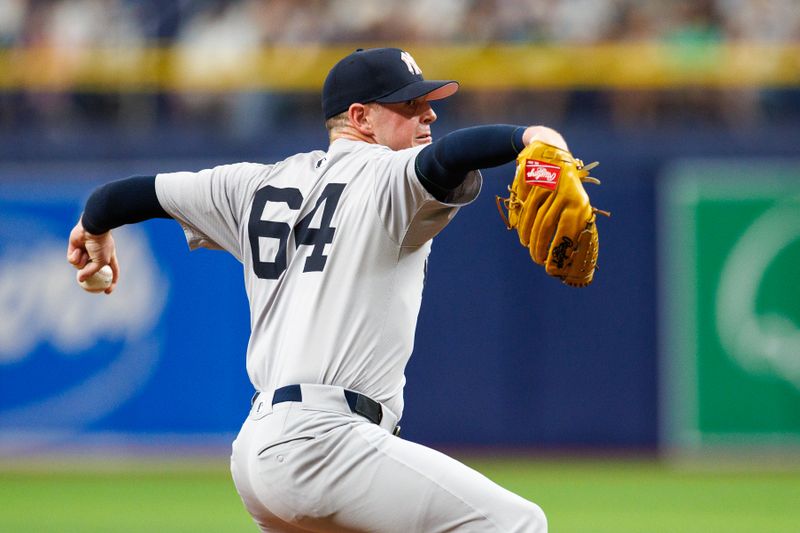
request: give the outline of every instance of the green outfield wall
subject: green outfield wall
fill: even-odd
[[[674,166],[660,187],[662,326],[661,330],[664,421],[665,438],[674,446],[693,448],[711,446],[799,446],[800,436],[800,165],[753,161],[741,163],[691,161]]]

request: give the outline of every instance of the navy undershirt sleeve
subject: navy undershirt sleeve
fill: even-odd
[[[522,137],[526,127],[510,125],[487,125],[460,129],[447,134],[419,152],[415,162],[416,173],[423,186],[437,199],[444,200],[450,192],[461,184],[469,171],[497,166],[513,161],[524,147]]]
[[[82,225],[87,232],[97,235],[123,225],[139,222],[154,218],[172,218],[161,206],[156,195],[155,182],[155,176],[135,176],[105,184],[94,190],[88,199],[82,217]]]

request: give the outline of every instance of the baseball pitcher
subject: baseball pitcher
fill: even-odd
[[[189,247],[223,249],[241,261],[251,314],[251,334],[247,351],[247,372],[256,391],[251,409],[232,447],[231,468],[235,485],[248,511],[263,531],[466,532],[544,532],[548,528],[543,510],[457,461],[399,436],[403,406],[404,370],[411,354],[431,241],[480,191],[482,177],[478,170],[518,160],[517,173],[507,198],[497,201],[508,227],[515,229],[534,260],[568,285],[585,286],[592,280],[598,247],[595,213],[582,186],[590,168],[572,157],[561,134],[541,126],[490,125],[457,130],[434,141],[431,126],[437,118],[430,102],[451,96],[458,88],[456,81],[426,81],[410,53],[394,48],[357,50],[332,67],[323,86],[322,106],[330,139],[329,149],[298,154],[274,164],[240,163],[194,172],[178,172],[131,178],[105,184],[94,191],[69,239],[67,258],[78,270],[78,281],[86,281],[107,264],[114,274],[105,292],[112,293],[120,275],[111,229],[155,217],[174,218],[183,228]]]

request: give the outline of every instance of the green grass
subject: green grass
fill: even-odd
[[[177,468],[165,464],[161,472],[148,465],[143,468],[129,467],[80,471],[60,470],[53,472],[15,470],[0,473],[0,533],[57,533],[200,532],[257,531],[238,498],[223,461],[218,468],[200,466],[196,468]]]
[[[654,461],[622,460],[585,460],[469,459],[465,461],[502,485],[540,504],[547,513],[552,533],[655,532],[686,533],[771,533],[800,531],[800,469],[783,467],[757,468],[676,468]],[[143,532],[256,532],[234,489],[224,459],[212,462],[172,462],[158,461],[126,463],[29,462],[24,464],[0,463],[0,532],[116,533]]]
[[[686,468],[678,469],[652,461],[610,461],[604,462],[580,460],[569,462],[492,462],[472,461],[472,465],[502,485],[538,503],[547,513],[551,532],[632,533],[739,533],[800,533],[800,470],[758,469],[752,467]]]

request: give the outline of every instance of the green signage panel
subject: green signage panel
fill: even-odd
[[[662,392],[663,435],[668,445],[680,447],[800,445],[800,163],[793,165],[770,162],[719,162],[700,160],[677,163],[659,183],[659,213]]]

